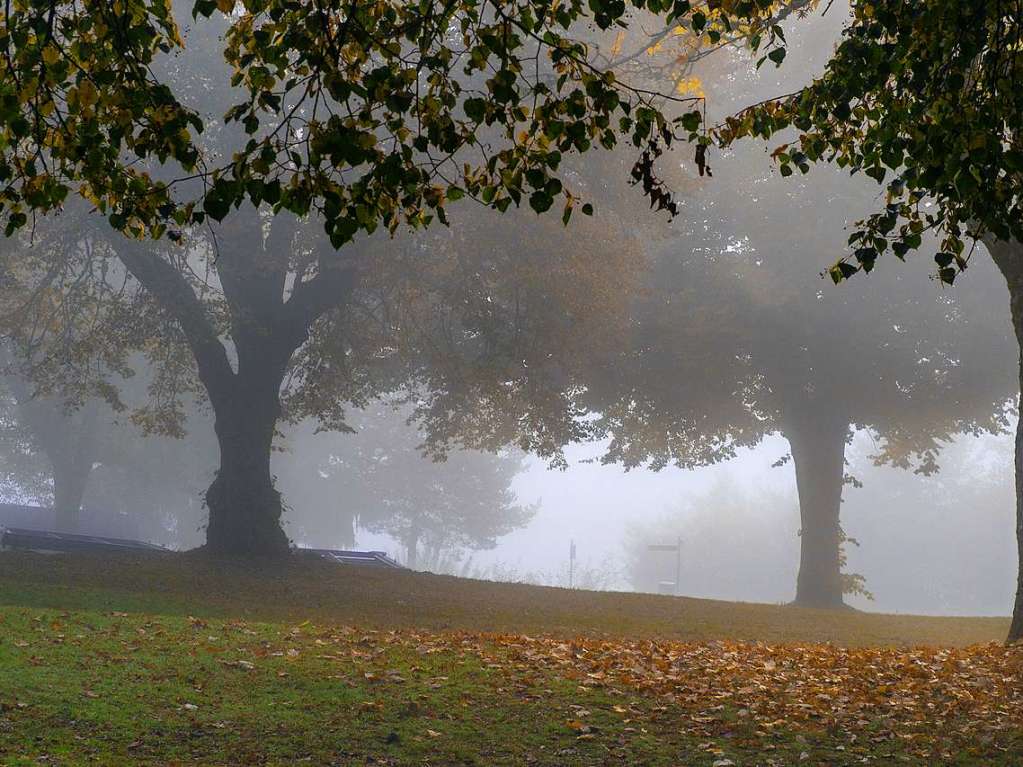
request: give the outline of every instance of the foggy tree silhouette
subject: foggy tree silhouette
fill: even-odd
[[[89,402],[75,410],[67,410],[63,402],[50,398],[34,398],[25,381],[10,374],[5,380],[17,403],[17,420],[30,435],[30,443],[44,454],[50,467],[52,504],[57,530],[71,533],[79,532],[78,520],[89,479],[99,452],[98,439],[98,402]]]
[[[310,486],[310,491],[335,497],[359,529],[388,534],[405,548],[407,566],[417,569],[420,554],[494,547],[496,538],[528,523],[537,507],[518,505],[510,484],[521,468],[522,458],[513,454],[457,450],[438,462],[423,454],[422,447],[427,434],[407,422],[412,408],[384,400],[352,415],[348,422],[355,434],[333,436],[318,452],[322,454],[316,465],[322,480]]]
[[[794,126],[795,140],[778,148],[776,156],[783,174],[810,171],[810,163],[830,161],[886,185],[884,206],[864,218],[849,239],[851,253],[832,265],[830,275],[839,283],[860,272],[871,272],[880,257],[890,252],[902,258],[922,247],[934,248],[935,274],[950,284],[969,264],[978,241],[982,240],[1008,285],[1013,323],[1018,341],[1023,341],[1023,223],[1020,213],[1023,176],[1023,101],[1017,84],[1023,69],[1023,20],[1016,5],[940,1],[924,7],[888,0],[854,4],[841,40],[822,75],[794,95],[771,99],[738,113],[723,124],[718,137],[724,146],[748,136],[767,138]],[[1017,533],[1020,564],[1010,641],[1023,638],[1023,422],[1016,443]],[[933,230],[936,243],[923,235]]]
[[[58,530],[88,534],[101,533],[149,540],[171,546],[193,545],[202,521],[199,483],[209,476],[216,454],[215,445],[202,426],[205,415],[188,408],[188,442],[164,435],[147,434],[124,413],[116,413],[104,401],[92,397],[77,406],[58,396],[35,396],[31,383],[8,371],[4,377],[7,393],[0,402],[3,426],[0,431],[4,461],[0,485],[6,500],[53,507]],[[138,379],[120,382],[121,395],[136,400],[147,398],[144,370]],[[83,508],[89,509],[89,523],[99,523],[103,529],[80,528],[78,519]]]
[[[853,584],[840,573],[842,530],[840,520],[845,445],[853,427],[870,429],[881,442],[878,460],[900,467],[932,472],[943,441],[955,433],[1002,430],[1007,425],[1006,403],[1014,389],[1008,324],[1003,314],[989,311],[1002,292],[993,270],[975,269],[965,290],[942,291],[939,284],[889,269],[886,282],[839,290],[817,276],[836,246],[836,234],[873,209],[876,191],[870,181],[855,185],[829,174],[796,185],[771,177],[770,166],[753,146],[737,146],[731,156],[715,161],[715,177],[687,193],[674,227],[678,239],[654,246],[652,271],[633,309],[632,337],[618,355],[600,361],[590,374],[589,407],[602,415],[596,434],[612,440],[604,461],[661,468],[670,464],[690,468],[716,462],[778,430],[790,440],[802,515],[801,562],[795,602],[815,606],[841,607],[843,590]],[[753,100],[766,86],[744,82],[742,60],[694,69],[726,103],[744,96]],[[801,29],[805,42],[790,36],[790,48],[797,56],[828,41]],[[731,90],[713,87],[727,77]]]

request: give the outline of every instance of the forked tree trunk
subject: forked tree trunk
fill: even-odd
[[[1019,365],[1020,385],[1023,392],[1023,244],[1016,242],[1004,242],[986,236],[985,243],[994,261],[1006,280],[1009,292],[1011,316],[1016,337],[1021,349]],[[1018,559],[1017,576],[1017,587],[1012,620],[1007,641],[1012,642],[1023,640],[1023,416],[1017,423],[1015,447],[1016,534]]]
[[[786,432],[795,466],[801,521],[800,546],[801,551],[795,605],[819,608],[844,608],[841,568],[841,540],[840,511],[844,474],[844,453],[849,426],[847,421],[828,414],[815,419],[802,417],[787,425]]]
[[[230,334],[236,355],[237,371],[233,370],[222,336],[224,331],[210,307],[196,293],[178,265],[149,248],[126,242],[117,254],[131,273],[179,323],[197,363],[198,373],[212,404],[221,458],[220,468],[206,495],[209,518],[206,549],[213,554],[254,557],[281,556],[289,554],[289,541],[281,528],[282,502],[271,475],[270,458],[276,423],[281,414],[280,390],[292,355],[302,346],[316,320],[348,300],[355,284],[355,271],[352,264],[339,258],[333,248],[321,249],[314,275],[287,285],[291,246],[297,224],[294,219],[276,216],[264,243],[263,223],[256,209],[247,206],[245,212],[232,215],[232,229],[226,225],[215,265],[231,321]]]

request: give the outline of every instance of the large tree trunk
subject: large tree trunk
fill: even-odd
[[[819,608],[844,608],[840,549],[842,541],[840,511],[844,474],[844,453],[849,427],[847,420],[825,414],[818,418],[795,418],[785,427],[795,466],[801,521],[801,551],[795,605]]]
[[[1021,388],[1023,392],[1023,244],[1016,242],[1004,242],[985,236],[985,243],[993,259],[1006,280],[1009,291],[1012,322],[1021,351],[1019,366]],[[1012,620],[1007,641],[1012,642],[1023,640],[1023,416],[1017,423],[1015,446],[1016,535],[1018,558],[1016,594]]]
[[[277,385],[268,392],[266,383],[255,391],[238,390],[237,397],[215,403],[215,428],[220,449],[220,468],[206,495],[209,518],[207,533],[207,550],[216,554],[241,554],[255,556],[279,556],[289,552],[289,542],[280,525],[282,506],[280,493],[276,490],[270,468],[272,444],[276,421],[281,416]],[[239,387],[245,387],[249,382],[239,380]]]

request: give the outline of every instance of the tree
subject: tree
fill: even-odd
[[[528,2],[490,5],[471,0],[443,4],[394,2],[338,7],[277,0],[195,0],[196,26],[183,39],[168,0],[128,0],[114,5],[89,0],[6,6],[0,25],[5,54],[0,60],[0,182],[0,206],[8,236],[27,226],[31,214],[52,212],[78,194],[132,240],[112,241],[100,260],[115,259],[144,291],[138,294],[187,346],[214,411],[222,465],[205,497],[211,513],[206,546],[216,553],[282,554],[288,546],[279,524],[281,502],[269,472],[270,452],[285,379],[308,389],[328,383],[342,359],[326,360],[325,351],[348,352],[336,334],[358,308],[363,282],[388,270],[364,257],[368,234],[446,221],[448,203],[466,196],[500,212],[523,202],[539,214],[563,199],[563,219],[591,209],[569,190],[558,171],[564,155],[615,146],[623,135],[641,148],[672,141],[672,123],[647,91],[631,87],[589,60],[586,47],[572,33],[592,18],[578,2],[550,8]],[[648,0],[635,6],[702,31],[708,19],[683,1]],[[777,33],[756,2],[739,0],[730,15],[762,29],[766,46],[777,43]],[[625,3],[591,3],[592,17],[601,30],[624,18]],[[677,118],[691,139],[697,139],[696,98],[671,98],[689,110]],[[641,166],[646,192],[664,208],[671,203],[653,177],[650,156]],[[216,113],[234,101],[218,125],[204,120],[195,105],[213,98]],[[221,32],[226,46],[218,66],[210,54]],[[350,390],[322,395],[321,403],[359,394]],[[165,236],[171,245],[143,244],[140,238]],[[469,338],[479,331],[470,325],[454,329]],[[321,226],[322,237],[311,237],[311,221]],[[310,404],[315,398],[298,394],[292,401]]]
[[[57,529],[67,532],[77,532],[79,512],[96,456],[96,447],[98,406],[94,401],[76,410],[69,410],[64,403],[48,398],[33,398],[29,384],[17,375],[9,375],[6,382],[17,410],[16,420],[27,435],[31,445],[44,453],[49,464],[52,481],[52,501]]]
[[[537,509],[518,504],[510,485],[521,466],[521,459],[514,454],[460,450],[452,451],[442,460],[433,460],[421,452],[427,435],[409,423],[411,408],[384,400],[349,416],[350,435],[323,435],[320,446],[306,428],[289,434],[287,441],[306,456],[289,455],[278,465],[295,469],[311,465],[320,481],[305,482],[304,492],[319,498],[318,508],[293,509],[294,520],[307,519],[308,524],[299,523],[307,535],[309,524],[329,524],[336,515],[361,529],[390,535],[406,549],[406,565],[416,570],[422,553],[435,560],[439,553],[468,549],[493,548],[497,538],[527,523]],[[326,497],[342,500],[337,509],[321,505]],[[310,447],[317,457],[309,461]]]
[[[1,486],[6,499],[52,507],[57,530],[147,539],[173,546],[191,545],[202,519],[197,483],[209,474],[204,469],[215,456],[215,448],[202,423],[204,417],[191,406],[188,413],[188,443],[170,436],[146,434],[143,428],[95,397],[75,406],[56,396],[35,396],[30,382],[10,372],[5,378],[8,394],[0,401],[3,466]],[[137,382],[123,382],[120,393],[145,398],[145,387]],[[79,520],[85,510],[88,523],[81,527]]]
[[[0,390],[0,453],[3,457],[0,472],[0,492],[5,500],[22,502],[42,498],[52,494],[52,470],[45,457],[41,454],[30,430],[21,422],[17,401],[9,390]]]
[[[868,429],[879,443],[878,461],[926,472],[933,472],[942,443],[958,432],[1000,431],[1005,425],[1004,401],[1012,384],[1008,369],[999,363],[1008,342],[1000,317],[984,312],[992,281],[981,277],[952,301],[924,281],[894,280],[881,290],[815,292],[810,265],[824,240],[842,226],[842,207],[836,217],[815,215],[821,226],[786,233],[782,213],[822,197],[820,186],[807,186],[805,197],[785,194],[763,182],[755,187],[763,222],[734,220],[740,239],[731,240],[728,226],[710,227],[726,241],[706,246],[727,254],[729,241],[746,243],[741,249],[709,261],[699,250],[689,257],[667,248],[659,255],[654,273],[632,309],[632,334],[616,356],[598,362],[589,394],[592,409],[602,414],[594,429],[611,440],[603,461],[635,466],[694,468],[727,459],[778,431],[790,441],[802,516],[797,604],[837,607],[851,582],[841,574],[841,498],[846,481],[845,450],[854,429]],[[742,200],[741,187],[721,171],[709,192],[717,199]],[[838,348],[832,339],[855,331],[856,342]],[[728,205],[722,213],[732,220],[734,208]]]
[[[843,533],[839,513],[846,474],[844,453],[854,429],[869,429],[879,441],[878,461],[932,473],[942,443],[958,432],[998,431],[1007,425],[1003,406],[1014,384],[1009,366],[1003,364],[1009,344],[1004,319],[988,311],[992,290],[999,291],[992,270],[979,270],[968,289],[950,295],[925,282],[897,274],[885,283],[851,291],[823,290],[816,273],[817,254],[830,248],[835,233],[870,211],[874,193],[871,184],[840,185],[830,176],[795,185],[777,182],[750,147],[738,147],[727,162],[715,162],[715,176],[683,197],[675,225],[677,239],[657,244],[652,273],[632,306],[631,337],[612,357],[595,361],[589,405],[602,416],[596,432],[610,440],[605,460],[636,466],[691,468],[726,459],[770,433],[780,432],[790,441],[802,517],[796,603],[814,606],[841,607],[843,592],[858,583],[841,572]],[[732,61],[692,71],[704,83],[727,78],[733,85],[726,98],[736,101],[756,93]],[[805,43],[790,34],[790,48],[807,57],[823,37],[804,29]],[[718,111],[728,108],[724,90],[710,105]]]
[[[830,161],[886,185],[885,208],[864,218],[848,240],[853,251],[830,268],[836,283],[873,269],[880,256],[890,252],[901,258],[929,243],[926,232],[935,232],[937,276],[949,284],[968,267],[977,242],[983,240],[1006,281],[1017,339],[1023,341],[1023,216],[1019,215],[1023,185],[1023,96],[1016,84],[1023,69],[1023,15],[1017,5],[991,2],[965,4],[944,0],[921,5],[884,0],[855,3],[841,42],[821,76],[792,96],[767,100],[727,119],[718,134],[725,147],[748,135],[767,138],[794,126],[797,138],[775,150],[783,175],[809,171],[811,163]],[[1023,423],[1016,443],[1017,527],[1021,567],[1009,640],[1023,639]]]

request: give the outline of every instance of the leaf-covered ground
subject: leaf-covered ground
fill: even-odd
[[[173,568],[161,582],[144,566],[123,562],[97,569],[90,581],[88,561],[50,561],[50,577],[70,569],[82,580],[61,584],[45,576],[42,562],[25,559],[21,578],[0,564],[0,764],[665,765],[666,767],[729,765],[1023,765],[1023,648],[1006,648],[995,642],[963,647],[861,646],[842,650],[836,643],[658,639],[648,630],[641,639],[592,631],[588,620],[573,634],[569,628],[573,615],[563,613],[551,631],[487,631],[458,627],[370,627],[352,622],[340,607],[336,621],[323,615],[324,604],[313,610],[300,568],[289,582],[278,572],[265,584],[266,617],[211,616],[231,601],[216,590],[239,585],[235,579],[202,582],[214,591],[181,592]],[[314,614],[310,621],[269,605],[283,589],[291,589],[290,611]],[[254,613],[255,594],[239,597],[240,612]],[[78,610],[52,604],[79,596]],[[191,601],[199,615],[182,614],[178,607]],[[879,616],[841,614],[850,623]],[[343,571],[356,582],[367,576],[354,570]],[[775,607],[779,624],[790,611]]]

